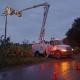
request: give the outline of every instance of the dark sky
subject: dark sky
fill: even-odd
[[[46,29],[45,34],[45,38],[46,40],[50,40],[51,37],[59,38],[63,38],[65,37],[65,33],[67,32],[70,27],[71,29],[71,25],[75,18],[80,16],[80,0],[0,0],[0,15],[2,14],[3,10],[6,6],[9,6],[15,9],[16,10],[20,10],[31,6],[34,5],[42,3],[46,1],[50,4],[49,14],[48,15],[47,22],[45,27]],[[42,23],[43,13],[44,12],[42,7],[41,7],[27,11],[23,12],[23,16],[22,17],[18,17],[14,15],[12,16],[8,16],[8,21],[7,32],[7,36],[10,36],[11,37],[11,41],[17,42],[21,42],[25,40],[36,41],[38,41],[38,39]],[[4,22],[5,20],[3,16],[0,16],[0,37],[3,33],[4,35]]]

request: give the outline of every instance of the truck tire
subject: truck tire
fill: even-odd
[[[34,53],[34,57],[39,57],[40,53],[41,52],[37,51]]]

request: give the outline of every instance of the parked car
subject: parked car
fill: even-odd
[[[50,42],[51,47],[52,46],[50,51],[51,51],[49,56],[56,57],[56,58],[65,57],[70,57],[73,53],[73,48],[69,45],[64,44],[62,40],[58,39],[54,39],[54,40]]]

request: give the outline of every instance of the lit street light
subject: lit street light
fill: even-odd
[[[14,9],[10,7],[6,7],[4,10],[4,13],[7,15],[14,15],[15,14],[15,10]]]
[[[14,15],[15,11],[13,8],[7,7],[4,9],[4,14],[3,12],[4,15],[2,16],[5,16],[5,28],[4,37],[5,43],[6,45],[6,41],[7,31],[7,16],[9,15],[11,15],[9,16]]]
[[[4,12],[2,16],[5,16],[5,28],[4,37],[5,43],[6,45],[6,41],[7,37],[6,38],[7,34],[7,16],[10,15],[11,16],[15,14],[16,16],[21,17],[22,15],[23,14],[19,11],[18,10],[16,11],[12,8],[7,6],[4,10]]]

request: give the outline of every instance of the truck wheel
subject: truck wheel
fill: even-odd
[[[34,57],[38,57],[40,55],[39,51],[37,51],[34,53]]]

